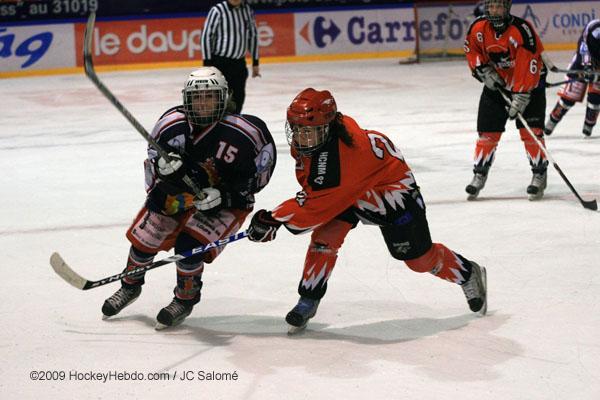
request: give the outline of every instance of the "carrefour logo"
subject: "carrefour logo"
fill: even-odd
[[[356,46],[369,45],[386,45],[390,46],[396,43],[407,42],[415,42],[418,30],[420,40],[424,42],[438,42],[446,40],[456,41],[462,43],[470,22],[466,17],[455,14],[451,15],[446,12],[439,12],[419,21],[419,30],[415,29],[415,21],[411,19],[398,19],[398,15],[391,13],[383,17],[378,13],[366,13],[362,15],[350,15],[346,17],[329,18],[325,16],[318,16],[311,20],[304,22],[299,31],[299,36],[303,38],[305,42],[320,49],[335,46],[341,47],[348,44]]]
[[[324,48],[327,44],[325,38],[329,38],[329,44],[334,42],[341,32],[338,26],[330,18],[328,22],[324,17],[320,16],[315,19],[313,24],[312,35],[315,45],[320,48]],[[312,44],[309,31],[310,27],[310,22],[307,22],[300,31],[300,35],[310,44]]]

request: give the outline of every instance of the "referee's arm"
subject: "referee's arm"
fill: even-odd
[[[252,77],[260,77],[259,66],[259,54],[258,37],[255,16],[253,11],[251,9],[251,15],[248,39],[247,40],[247,46],[249,51],[252,58]]]
[[[203,55],[203,66],[211,66],[212,64],[213,49],[212,48],[212,40],[214,33],[218,28],[220,17],[219,13],[216,7],[209,10],[202,34],[201,39],[201,48]]]

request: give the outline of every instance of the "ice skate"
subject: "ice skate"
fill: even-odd
[[[157,323],[155,327],[156,330],[161,330],[178,325],[184,321],[186,317],[191,314],[195,301],[183,300],[174,297],[170,304],[162,309],[160,311],[157,316]]]
[[[582,132],[585,136],[586,137],[590,137],[592,133],[593,126],[588,124],[584,124],[582,131]]]
[[[527,192],[529,196],[529,200],[533,201],[541,199],[543,197],[544,191],[547,185],[547,172],[545,171],[541,173],[534,173],[530,184],[527,188]]]
[[[472,267],[472,272],[469,280],[461,285],[461,287],[467,299],[471,311],[477,312],[482,316],[486,314],[487,310],[487,283],[486,270],[484,267],[480,267],[477,263],[471,261]]]
[[[290,326],[287,334],[294,334],[303,330],[311,318],[315,316],[320,300],[315,300],[305,297],[301,297],[296,306],[286,315],[286,321]]]
[[[545,125],[544,129],[543,130],[545,135],[550,136],[553,132],[558,122],[553,120],[550,118],[549,118]]]
[[[475,200],[481,190],[485,185],[488,176],[481,173],[475,173],[473,179],[470,184],[466,186],[465,190],[469,195],[467,199],[470,200]]]
[[[113,294],[113,295],[106,299],[102,307],[103,319],[106,319],[119,313],[123,309],[135,301],[140,295],[143,287],[139,286],[127,285],[129,286],[123,286]]]

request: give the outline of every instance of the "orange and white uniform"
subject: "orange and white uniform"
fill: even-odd
[[[425,206],[412,172],[400,152],[387,136],[379,132],[361,129],[351,117],[343,116],[343,124],[352,139],[351,147],[335,136],[316,151],[307,155],[297,154],[292,145],[292,154],[296,161],[296,177],[302,188],[294,198],[285,201],[271,212],[273,218],[281,222],[293,233],[313,231],[298,289],[300,295],[308,298],[321,299],[327,290],[327,282],[337,260],[337,253],[349,231],[360,221],[379,226],[389,251],[394,258],[402,260],[415,272],[429,272],[440,278],[459,284],[469,279],[472,267],[468,260],[439,243],[432,243],[425,212]]]

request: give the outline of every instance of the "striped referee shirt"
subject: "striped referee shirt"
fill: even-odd
[[[257,30],[253,10],[244,2],[238,7],[232,7],[227,1],[223,1],[210,8],[202,34],[201,43],[204,60],[211,60],[214,56],[218,56],[233,59],[240,59],[245,57],[246,49],[250,52],[253,62],[253,66],[259,65]]]

